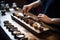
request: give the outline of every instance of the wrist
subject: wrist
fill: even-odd
[[[34,4],[33,5],[33,3],[28,5],[31,7],[32,9]]]
[[[55,19],[51,18],[51,24],[53,24],[54,20]]]
[[[48,18],[50,19],[46,22],[49,24],[52,24],[53,22],[52,18]]]

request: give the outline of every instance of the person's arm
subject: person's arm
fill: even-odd
[[[28,13],[29,10],[38,6],[41,2],[42,1],[38,0],[30,4],[26,5],[24,5],[23,9],[24,13]]]
[[[33,9],[34,8],[37,7],[40,3],[41,5],[41,0],[38,0],[28,5],[31,5]]]
[[[52,24],[55,24],[60,25],[60,18],[52,18],[51,21]]]

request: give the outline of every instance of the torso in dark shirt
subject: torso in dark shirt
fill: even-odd
[[[60,9],[60,7],[59,7],[60,5],[59,5],[60,3],[59,0],[52,0],[52,1],[51,0],[44,0],[46,3],[44,3],[42,4],[44,7],[43,7],[43,10],[42,10],[43,12],[41,13],[46,14],[48,16],[52,18],[60,18],[60,10],[59,9]],[[47,4],[48,1],[48,4]],[[50,5],[49,2],[50,2]],[[51,1],[51,2],[50,1]],[[49,4],[49,5],[48,4]],[[47,7],[47,8],[46,8]]]

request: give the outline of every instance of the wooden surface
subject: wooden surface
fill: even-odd
[[[60,34],[52,31],[48,32],[48,34],[44,35],[40,35],[41,37],[41,39],[39,39],[35,36],[26,30],[21,26],[11,19],[11,17],[12,13],[10,11],[8,14],[7,12],[5,16],[0,16],[0,24],[1,26],[4,30],[10,37],[11,38],[13,39],[11,40],[14,40],[14,38],[11,34],[9,31],[8,33],[8,31],[4,26],[3,21],[5,20],[9,20],[10,24],[11,23],[16,27],[18,27],[19,31],[20,29],[22,33],[26,33],[24,34],[28,36],[27,37],[30,36],[29,38],[33,36],[33,38],[37,38],[39,40],[60,40]],[[20,12],[20,11],[19,10],[19,12]],[[29,34],[30,35],[28,35],[28,34]]]

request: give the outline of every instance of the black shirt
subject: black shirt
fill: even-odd
[[[59,8],[60,4],[59,6],[60,2],[59,0],[41,0],[42,2],[43,8],[42,13],[47,15],[48,16],[52,18],[60,18],[60,9],[59,11],[60,7]]]

